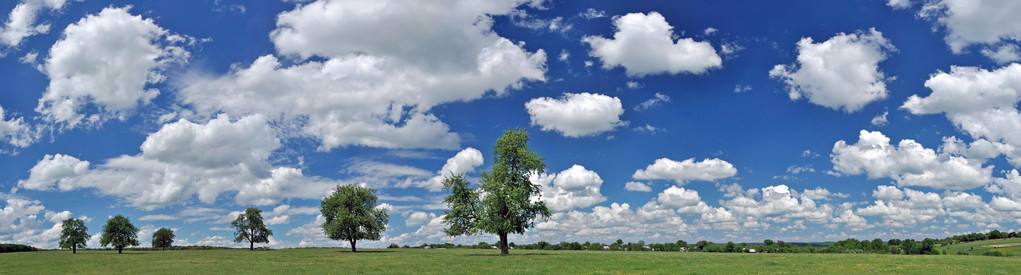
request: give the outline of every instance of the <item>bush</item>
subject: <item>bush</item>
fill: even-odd
[[[991,256],[1002,257],[1007,256],[1002,253],[1003,252],[997,251],[986,251],[986,252],[982,254],[985,256]]]
[[[401,247],[396,244],[392,244],[394,243],[390,244],[387,248],[392,249],[399,248]]]

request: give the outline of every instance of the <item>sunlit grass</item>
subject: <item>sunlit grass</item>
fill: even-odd
[[[957,255],[960,251],[971,255],[982,255],[988,251],[994,251],[1002,253],[1004,255],[1017,256],[1021,256],[1021,239],[1014,238],[1008,239],[986,240],[982,241],[961,243],[948,246],[938,250],[945,250],[947,255]]]
[[[128,251],[119,255],[114,251],[81,251],[74,256],[68,251],[49,251],[0,254],[0,273],[8,274],[27,273],[115,273],[119,272],[152,274],[259,273],[310,273],[325,274],[376,273],[476,273],[481,274],[504,273],[658,273],[680,274],[703,273],[731,273],[735,274],[758,273],[938,273],[1021,274],[1021,259],[1002,257],[943,255],[914,256],[865,254],[736,254],[712,253],[545,251],[513,250],[511,256],[500,256],[497,250],[448,249],[444,250],[402,249],[366,249],[356,253],[338,249],[288,249],[264,251],[230,250]]]

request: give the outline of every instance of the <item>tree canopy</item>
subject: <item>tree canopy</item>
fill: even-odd
[[[261,214],[262,210],[252,207],[251,207],[237,217],[230,225],[235,229],[235,236],[234,243],[240,243],[247,240],[250,244],[250,250],[254,250],[254,243],[269,243],[269,237],[272,236],[272,230],[268,229],[264,223]]]
[[[87,228],[81,219],[70,218],[62,222],[62,229],[59,244],[59,248],[70,248],[75,255],[77,248],[86,248],[87,241],[90,237],[87,232]]]
[[[363,239],[372,240],[379,240],[381,231],[385,231],[389,216],[385,208],[377,208],[377,201],[376,190],[352,184],[337,186],[329,197],[325,198],[321,201],[321,212],[325,220],[322,227],[328,238],[336,240],[345,240],[351,243],[352,252],[356,252],[356,242]]]
[[[507,239],[508,233],[522,234],[529,228],[534,226],[533,221],[537,216],[545,218],[551,215],[546,205],[541,199],[541,186],[531,183],[530,178],[531,173],[542,173],[545,168],[544,159],[528,147],[529,135],[526,130],[520,129],[508,130],[497,140],[494,150],[492,171],[482,171],[479,187],[473,189],[463,175],[450,175],[444,179],[444,189],[450,190],[451,194],[444,201],[452,209],[445,212],[444,222],[450,226],[444,231],[450,236],[478,234],[482,232],[496,234],[500,237],[500,247],[502,256],[509,254]]]
[[[129,219],[121,215],[117,215],[109,220],[103,229],[103,233],[100,240],[101,246],[106,247],[107,245],[111,245],[117,248],[119,254],[122,253],[123,248],[129,246],[137,246],[140,244],[137,238],[138,229],[132,224]]]
[[[176,236],[174,235],[174,231],[168,228],[163,227],[154,232],[152,238],[152,247],[157,248],[161,248],[164,250],[168,247],[172,246],[173,241]]]

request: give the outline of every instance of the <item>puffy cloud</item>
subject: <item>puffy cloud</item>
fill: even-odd
[[[34,130],[29,124],[25,123],[23,117],[12,117],[8,120],[6,110],[0,105],[0,143],[6,143],[15,147],[19,147],[23,148],[36,142],[39,138],[39,131]]]
[[[694,190],[689,190],[682,187],[671,186],[659,194],[657,199],[658,203],[671,208],[679,208],[695,206],[702,202],[698,192]]]
[[[990,203],[990,207],[997,210],[1004,211],[1021,211],[1021,202],[1007,198],[998,196],[994,196],[994,197]]]
[[[865,219],[853,213],[852,209],[845,209],[841,214],[833,219],[833,223],[844,223],[846,228],[850,229],[852,231],[860,231],[874,226],[869,225]]]
[[[731,177],[737,174],[737,170],[733,165],[723,160],[717,159],[705,159],[699,162],[695,162],[693,157],[679,162],[666,158],[656,159],[656,161],[644,169],[639,169],[634,173],[632,177],[639,180],[648,180],[663,179],[674,180],[677,184],[682,185],[689,181],[695,180],[704,181],[712,181]]]
[[[970,189],[984,185],[992,181],[992,166],[983,167],[981,162],[963,157],[946,153],[937,154],[933,149],[928,149],[913,140],[907,139],[903,140],[897,145],[890,144],[890,139],[878,131],[872,132],[861,130],[858,143],[848,145],[843,139],[834,144],[831,160],[837,173],[844,175],[859,175],[864,173],[871,179],[887,177],[895,180],[899,186],[923,186],[948,189]]]
[[[886,4],[894,9],[903,9],[908,8],[912,5],[910,0],[888,0]]]
[[[1021,114],[1016,107],[1021,98],[1021,64],[1013,64],[991,71],[976,67],[952,67],[950,73],[941,72],[931,75],[924,85],[933,91],[926,97],[913,95],[900,107],[918,115],[943,113],[957,127],[975,139],[983,138],[996,143],[1004,143],[1011,146],[1001,148],[1013,165],[1021,165],[1021,129]]]
[[[1021,60],[1021,53],[1019,53],[1019,46],[1012,44],[1004,44],[994,50],[989,48],[985,48],[981,50],[981,53],[986,56],[993,60],[999,64],[1004,64],[1012,62]]]
[[[44,8],[53,11],[60,11],[69,0],[21,0],[10,13],[8,19],[0,29],[0,43],[10,47],[18,47],[25,38],[39,34],[44,34],[48,32],[50,28],[50,24],[46,23],[36,24],[38,14],[41,13]]]
[[[34,166],[30,170],[30,174],[29,179],[18,181],[18,187],[34,190],[51,190],[55,184],[62,190],[69,190],[74,188],[73,183],[75,178],[89,171],[90,162],[83,161],[71,156],[59,154],[53,155],[47,154]]]
[[[646,184],[640,182],[630,181],[632,182],[627,182],[625,185],[625,190],[631,191],[644,192],[650,192],[652,191],[651,187]]]
[[[436,218],[436,215],[432,213],[428,213],[416,211],[409,215],[404,224],[408,227],[414,227],[419,226],[428,221]]]
[[[876,190],[873,191],[873,197],[878,198],[876,199],[891,201],[896,200],[900,200],[904,198],[904,192],[897,188],[893,186],[878,186]]]
[[[826,41],[819,43],[814,43],[811,37],[802,38],[797,44],[799,52],[797,59],[798,65],[777,65],[768,73],[771,77],[783,80],[788,86],[790,99],[796,100],[806,96],[811,103],[837,110],[842,109],[846,112],[855,112],[870,102],[883,99],[887,97],[886,77],[877,64],[886,59],[888,52],[896,51],[895,47],[874,28],[867,32],[859,32],[850,34],[840,33]]]
[[[581,41],[593,47],[590,56],[599,58],[603,63],[603,69],[610,69],[619,66],[623,66],[629,76],[641,77],[647,75],[665,73],[675,74],[684,73],[702,74],[710,69],[721,68],[722,60],[710,43],[705,41],[697,42],[690,38],[675,39],[673,28],[662,15],[656,12],[651,12],[647,14],[637,13],[632,13],[613,19],[617,30],[612,39],[596,36],[585,36]]]
[[[514,11],[521,1],[450,1],[441,6],[423,3],[412,4],[401,1],[316,1],[279,14],[271,38],[279,53],[307,58],[314,56],[324,57],[324,61],[308,61],[285,67],[272,55],[263,56],[246,68],[236,69],[226,76],[212,78],[197,74],[184,78],[180,95],[181,101],[195,107],[200,114],[228,113],[241,115],[259,113],[293,124],[302,134],[316,138],[322,150],[351,145],[390,148],[457,148],[461,138],[429,111],[433,106],[449,102],[474,100],[493,90],[497,96],[522,86],[525,81],[544,81],[546,53],[541,50],[531,53],[524,50],[521,45],[499,36],[491,30],[492,16],[506,15]]]
[[[541,126],[543,131],[554,131],[559,132],[566,137],[581,137],[593,135],[613,130],[619,126],[627,125],[626,121],[621,121],[620,117],[624,111],[619,98],[599,94],[583,93],[566,93],[559,99],[545,97],[535,98],[524,104],[531,118],[531,124]]]
[[[481,166],[484,162],[481,152],[474,148],[469,147],[460,151],[453,157],[447,160],[443,167],[438,171],[436,175],[424,182],[417,182],[412,185],[428,189],[429,191],[436,192],[442,190],[443,186],[442,180],[449,176],[462,174],[474,171],[477,167]]]
[[[276,207],[271,211],[265,214],[267,218],[266,224],[270,225],[287,224],[291,222],[290,216],[295,215],[311,215],[320,213],[320,209],[313,207],[295,207],[285,204],[283,204]]]
[[[0,243],[15,243],[28,245],[41,248],[56,248],[60,234],[62,221],[73,216],[70,211],[55,212],[48,210],[37,200],[31,200],[15,195],[0,192]],[[87,220],[87,217],[80,217]],[[43,227],[51,224],[51,226]]]
[[[92,103],[98,110],[87,118],[89,123],[99,123],[111,118],[125,119],[126,114],[138,106],[147,104],[161,92],[151,85],[165,81],[164,70],[171,64],[186,62],[190,54],[181,45],[190,39],[172,34],[155,24],[152,20],[129,14],[128,7],[116,8],[108,7],[98,14],[90,15],[64,29],[63,37],[52,46],[46,61],[45,70],[50,82],[36,109],[46,120],[62,124],[68,128],[73,128],[86,119],[86,111]]]
[[[800,196],[785,185],[767,186],[761,189],[761,200],[757,200],[752,196],[737,196],[730,200],[722,202],[722,205],[728,208],[730,213],[736,217],[751,217],[758,221],[770,218],[775,221],[782,221],[793,218],[803,218],[815,223],[823,223],[829,221],[833,211],[832,207],[828,205],[818,205],[808,196]],[[812,196],[817,196],[821,193],[830,193],[826,189],[818,190],[814,190]]]
[[[887,116],[889,115],[889,111],[885,111],[881,114],[879,114],[871,119],[870,123],[874,126],[880,127],[885,126],[888,122]]]
[[[607,200],[600,192],[601,185],[603,181],[596,172],[588,170],[580,165],[574,165],[571,167],[558,173],[552,174],[533,174],[530,179],[533,184],[537,184],[541,186],[542,194],[541,198],[547,205],[552,212],[562,212],[577,208],[586,208]]]
[[[944,39],[947,44],[954,53],[962,53],[969,45],[994,45],[1005,42],[1018,42],[1021,38],[1021,22],[1015,15],[1021,13],[1021,3],[1007,0],[988,0],[982,1],[960,0],[934,0],[926,2],[919,13],[921,17],[934,20],[936,24],[945,28],[947,33]]]
[[[286,198],[320,199],[338,182],[304,176],[300,168],[274,167],[268,162],[269,154],[280,145],[273,130],[261,115],[253,115],[233,121],[227,116],[221,116],[204,124],[197,124],[184,120],[165,125],[161,130],[149,135],[141,147],[142,152],[134,156],[125,155],[109,159],[90,169],[90,163],[67,155],[48,155],[31,169],[29,178],[18,182],[19,187],[37,190],[50,190],[55,183],[61,191],[83,188],[95,188],[100,194],[118,197],[134,206],[150,210],[173,204],[185,204],[195,195],[202,203],[213,204],[222,192],[236,191],[235,201],[240,204],[269,205]]]

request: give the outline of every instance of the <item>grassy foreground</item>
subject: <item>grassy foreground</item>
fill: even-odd
[[[49,251],[10,253],[0,254],[0,269],[6,274],[37,273],[179,273],[193,274],[222,273],[314,273],[318,274],[383,273],[649,273],[689,274],[694,273],[859,273],[1021,274],[1021,260],[1015,257],[1003,257],[940,255],[920,256],[857,254],[752,254],[558,251],[512,251],[512,255],[501,258],[497,250],[476,250],[368,249],[355,253],[340,249],[283,249],[266,251],[227,250],[176,251],[126,251],[120,255],[113,251],[81,251],[74,256],[68,251]]]

